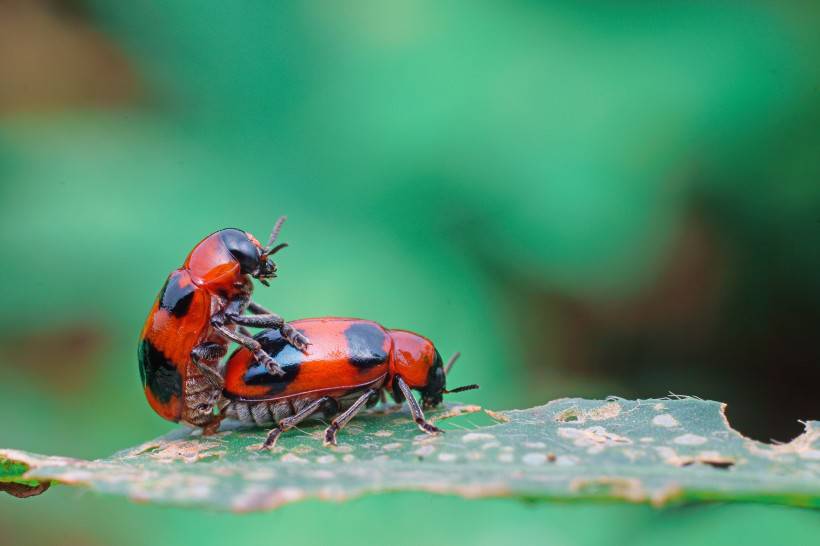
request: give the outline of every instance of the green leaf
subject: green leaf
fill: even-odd
[[[19,483],[53,482],[87,488],[106,494],[124,495],[134,500],[235,511],[258,511],[309,498],[340,501],[366,494],[401,491],[420,491],[469,497],[505,497],[543,501],[618,500],[659,505],[671,502],[744,501],[820,507],[820,422],[807,422],[805,433],[787,444],[771,445],[749,440],[730,428],[720,403],[687,398],[630,401],[614,398],[603,401],[564,398],[529,410],[493,412],[474,406],[459,406],[430,413],[431,418],[448,431],[432,437],[419,432],[403,409],[394,407],[373,411],[356,420],[340,433],[338,447],[326,448],[321,443],[322,426],[318,423],[285,433],[273,451],[258,451],[266,431],[259,429],[232,429],[207,437],[182,429],[107,458],[93,461],[38,455],[15,450],[0,450],[2,480]]]

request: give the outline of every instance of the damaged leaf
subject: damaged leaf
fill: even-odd
[[[101,493],[123,495],[135,500],[234,511],[268,510],[303,499],[342,500],[378,492],[420,491],[469,497],[509,497],[531,500],[616,500],[661,505],[672,502],[727,501],[762,502],[820,508],[820,422],[805,422],[805,433],[788,444],[770,445],[747,439],[729,427],[721,403],[688,398],[629,401],[614,398],[605,401],[562,399],[528,410],[495,412],[475,406],[454,406],[430,413],[431,419],[448,431],[444,435],[428,436],[416,429],[403,409],[375,410],[354,421],[340,434],[338,447],[326,448],[321,443],[322,424],[310,424],[283,435],[274,451],[258,451],[266,430],[231,428],[207,438],[183,429],[104,459],[91,461],[39,455],[10,449],[0,450],[0,484],[26,494],[41,493],[52,482],[91,489]]]

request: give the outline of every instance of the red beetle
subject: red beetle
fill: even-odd
[[[438,352],[430,340],[418,334],[403,330],[389,330],[372,321],[346,318],[317,318],[293,321],[291,325],[312,341],[307,352],[298,351],[279,331],[269,330],[259,333],[255,338],[283,369],[284,375],[271,374],[267,367],[258,363],[251,351],[241,347],[232,354],[225,367],[223,394],[228,402],[222,414],[247,424],[275,424],[262,447],[273,447],[280,434],[313,415],[336,416],[324,434],[325,445],[336,444],[336,434],[365,406],[374,405],[388,391],[397,403],[407,400],[414,419],[420,429],[428,433],[442,432],[424,419],[422,409],[412,393],[413,389],[420,391],[424,407],[433,407],[442,402],[442,395],[479,387],[472,385],[446,390],[446,375],[458,354],[445,367]]]
[[[250,233],[237,229],[224,229],[211,234],[195,246],[181,267],[169,275],[152,308],[140,336],[138,355],[141,379],[148,402],[157,413],[166,419],[204,427],[218,425],[212,411],[221,391],[223,380],[217,369],[219,360],[225,355],[230,342],[236,342],[248,350],[249,355],[273,375],[284,372],[243,326],[275,329],[296,349],[303,350],[310,344],[307,338],[284,322],[282,318],[251,302],[252,277],[267,285],[267,280],[276,276],[276,264],[269,258],[287,245],[272,246],[285,219],[281,217],[276,223],[267,246],[263,247]],[[243,316],[247,309],[256,316]]]

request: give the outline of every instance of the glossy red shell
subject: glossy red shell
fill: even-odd
[[[268,331],[257,337],[263,346],[286,372],[284,377],[269,375],[255,361],[251,352],[243,348],[237,350],[228,360],[225,370],[225,395],[230,398],[250,401],[267,400],[309,395],[323,395],[336,396],[372,385],[380,385],[389,374],[393,345],[392,338],[384,328],[375,322],[357,319],[335,318],[319,318],[293,321],[291,325],[307,336],[312,342],[306,353],[302,353],[285,342],[276,331]]]

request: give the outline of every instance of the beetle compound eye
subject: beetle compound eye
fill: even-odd
[[[221,232],[220,236],[226,248],[237,261],[239,263],[242,274],[256,274],[259,270],[261,254],[259,249],[247,233],[237,229],[226,229]]]

